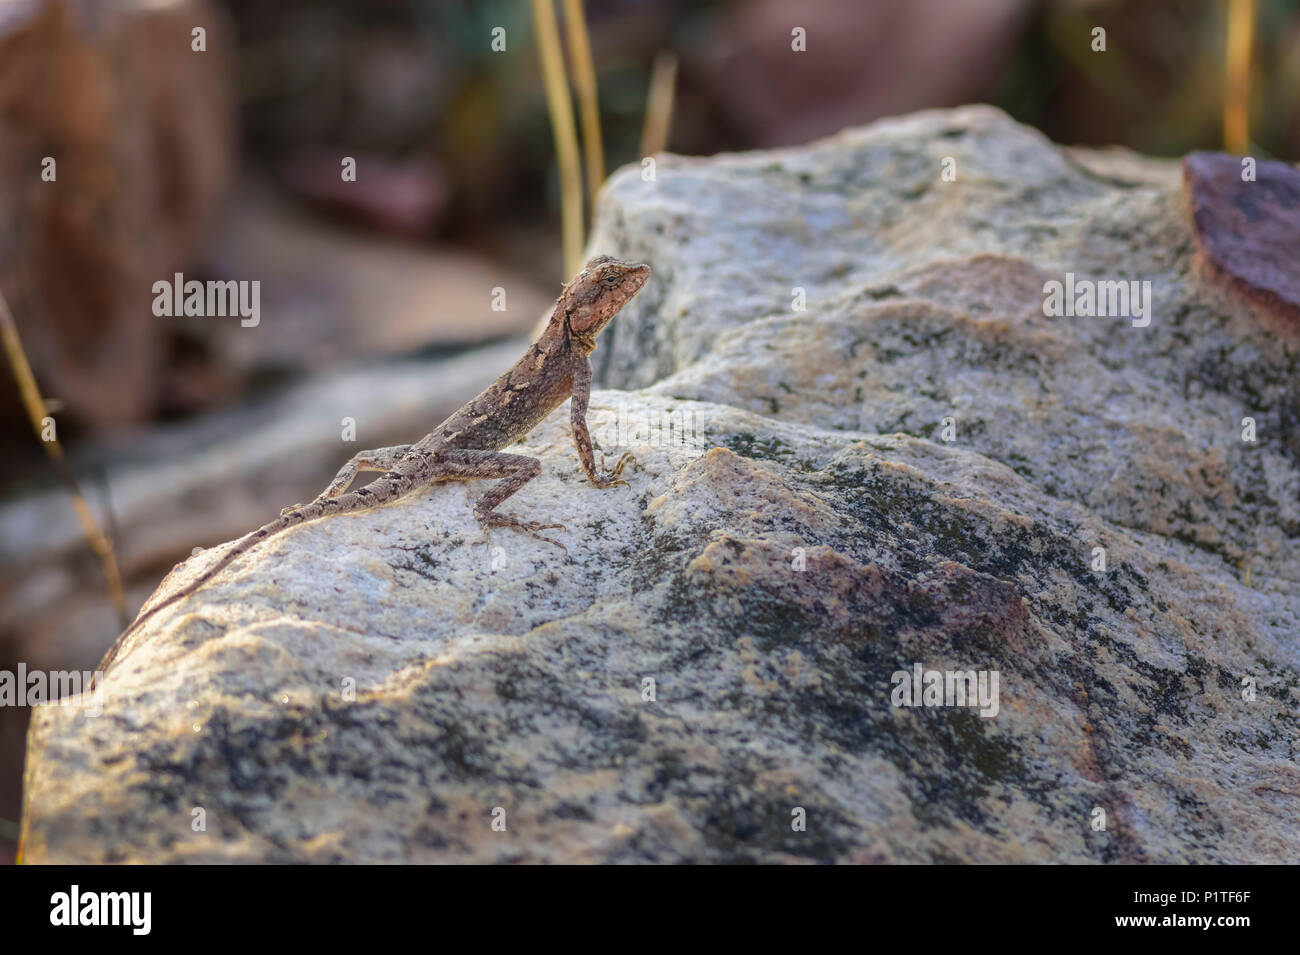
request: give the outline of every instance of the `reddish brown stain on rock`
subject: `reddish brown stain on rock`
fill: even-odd
[[[1189,201],[1199,261],[1214,279],[1263,308],[1265,321],[1278,333],[1300,338],[1300,170],[1279,161],[1256,161],[1255,181],[1243,181],[1243,157],[1196,151],[1183,159],[1184,186]]]

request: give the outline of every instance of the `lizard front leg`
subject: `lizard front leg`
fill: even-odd
[[[470,449],[456,449],[443,452],[437,456],[438,479],[504,479],[479,499],[474,508],[474,516],[485,531],[492,527],[508,527],[525,531],[540,540],[556,545],[567,552],[567,548],[560,542],[538,532],[548,529],[565,529],[563,525],[524,521],[496,510],[499,505],[539,474],[541,470],[541,461],[529,456],[493,451]]]
[[[383,472],[391,470],[402,457],[410,451],[411,445],[396,446],[359,452],[343,466],[325,489],[315,500],[320,501],[336,498],[345,493],[357,475],[364,472]],[[280,513],[282,517],[300,508],[304,505],[298,504],[282,509]]]
[[[571,424],[575,446],[583,469],[591,483],[598,488],[607,488],[621,485],[628,486],[628,482],[620,477],[622,471],[630,463],[635,464],[635,459],[628,451],[622,454],[611,471],[601,473],[596,470],[592,444],[585,418],[588,406],[592,377],[591,365],[586,355],[580,355],[575,362],[573,377],[571,407]],[[605,461],[602,453],[602,470]]]

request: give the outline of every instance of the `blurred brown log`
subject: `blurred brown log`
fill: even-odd
[[[152,284],[182,267],[227,179],[232,149],[232,101],[224,19],[211,4],[196,0],[149,5],[115,0],[89,4],[50,0],[19,0],[0,10],[0,276],[43,391],[65,408],[68,419],[95,428],[142,419],[151,410],[153,382],[168,331],[152,313]],[[0,420],[8,427],[26,427],[8,388],[0,389]],[[192,30],[203,28],[206,51],[194,51]],[[54,160],[54,181],[42,179],[47,157]]]

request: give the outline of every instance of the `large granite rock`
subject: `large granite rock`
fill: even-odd
[[[594,248],[652,262],[656,274],[597,351],[602,383],[591,418],[603,448],[632,447],[641,463],[628,488],[595,491],[581,477],[561,410],[523,443],[545,472],[510,502],[514,512],[566,523],[568,552],[504,531],[482,544],[469,505],[481,488],[446,484],[386,509],[310,524],[264,546],[136,635],[105,682],[102,716],[51,706],[33,716],[23,837],[28,861],[392,861],[1287,862],[1300,852],[1297,686],[1300,675],[1300,479],[1295,346],[1263,330],[1250,306],[1198,277],[1177,163],[1063,150],[991,109],[973,108],[886,121],[800,149],[697,160],[660,157],[655,182],[623,169],[604,190]],[[1151,281],[1153,319],[1044,317],[1044,284],[1064,276]],[[923,669],[997,672],[996,716],[965,707],[895,707],[894,673]],[[179,588],[218,556],[218,548],[181,564],[157,595]],[[1243,442],[1243,417],[1256,419],[1257,441]]]

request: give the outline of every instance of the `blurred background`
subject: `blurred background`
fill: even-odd
[[[1115,146],[1173,158],[1193,149],[1220,149],[1294,161],[1300,154],[1300,0],[543,0],[262,0],[0,0],[0,283],[25,359],[15,358],[11,334],[0,384],[0,669],[90,669],[170,568],[194,549],[230,540],[273,518],[282,506],[313,497],[354,450],[412,441],[507,367],[567,276],[561,210],[590,199],[565,189],[535,26],[539,8],[550,12],[568,82],[581,93],[584,45],[594,66],[602,155],[594,162],[590,135],[581,144],[589,180],[660,148],[693,154],[798,144],[891,114],[988,101],[1063,144]],[[155,317],[152,284],[178,272],[187,279],[260,280],[261,324],[244,329],[236,319]],[[13,861],[20,809],[25,708],[0,706],[0,861]],[[40,392],[38,415],[20,387],[24,359]],[[573,97],[574,123],[588,133],[581,95]],[[805,29],[807,52],[792,52],[792,28]],[[356,181],[342,181],[342,157],[355,159]],[[346,419],[355,423],[355,445],[341,438]],[[56,160],[54,179],[41,178],[46,156]],[[494,310],[494,289],[505,289],[506,308]]]

